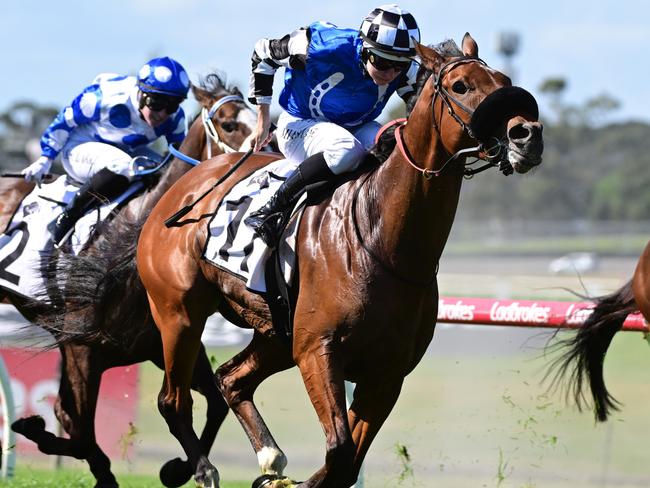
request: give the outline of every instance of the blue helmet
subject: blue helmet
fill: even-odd
[[[182,98],[186,98],[190,87],[190,82],[187,73],[180,63],[168,57],[153,58],[145,64],[138,72],[138,86],[142,92],[151,93],[157,93]]]

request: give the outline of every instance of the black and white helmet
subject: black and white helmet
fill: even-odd
[[[420,42],[420,32],[413,15],[394,4],[378,6],[364,19],[359,30],[359,34],[364,42],[364,48],[374,51],[379,51],[379,55],[389,58],[398,59],[415,55],[415,41]]]

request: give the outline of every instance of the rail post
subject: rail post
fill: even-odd
[[[0,356],[0,398],[3,408],[2,412],[4,425],[1,450],[2,451],[1,466],[1,478],[12,478],[14,473],[15,461],[15,434],[10,427],[14,421],[15,413],[15,409],[10,377],[2,356]]]

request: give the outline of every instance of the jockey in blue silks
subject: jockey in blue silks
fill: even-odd
[[[189,77],[180,63],[168,57],[153,58],[139,70],[137,77],[105,73],[97,76],[93,82],[67,106],[63,109],[45,131],[41,139],[41,157],[21,172],[26,180],[40,183],[44,175],[49,171],[54,159],[60,154],[63,167],[69,177],[81,185],[79,192],[58,218],[49,228],[55,244],[59,243],[85,212],[102,201],[111,200],[125,191],[134,175],[132,161],[135,156],[147,156],[155,160],[160,157],[147,145],[164,135],[168,143],[182,142],[186,134],[185,114],[180,104],[186,99],[190,85]]]
[[[273,247],[277,244],[279,230],[288,209],[308,185],[330,180],[336,175],[356,169],[373,143],[380,125],[375,121],[395,91],[406,102],[415,92],[417,64],[411,60],[415,55],[415,42],[420,40],[419,28],[413,16],[396,5],[383,5],[373,10],[362,22],[360,29],[343,29],[327,22],[316,22],[279,39],[261,39],[256,43],[252,59],[250,101],[258,106],[258,122],[253,138],[257,151],[271,139],[269,135],[273,77],[279,67],[285,67],[285,84],[278,101],[284,110],[278,121],[276,134],[280,150],[287,159],[301,163],[295,172],[287,178],[266,205],[246,219],[246,224],[253,228],[266,244]]]

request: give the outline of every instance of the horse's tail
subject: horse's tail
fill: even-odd
[[[137,272],[135,259],[138,239],[145,217],[132,221],[121,219],[103,227],[101,236],[93,245],[93,250],[75,256],[67,253],[59,253],[54,267],[48,270],[48,296],[51,305],[46,313],[39,315],[38,323],[53,333],[57,346],[72,342],[94,345],[101,343],[128,352],[137,342],[138,336],[155,331],[155,327],[146,327],[144,323],[151,322],[150,310],[146,298],[146,292]]]
[[[603,373],[603,363],[608,348],[614,336],[622,327],[627,315],[639,310],[634,300],[631,281],[615,292],[595,300],[596,306],[583,325],[572,338],[560,341],[554,345],[553,349],[563,350],[562,354],[552,362],[549,372],[555,372],[553,380],[556,384],[567,378],[567,396],[572,393],[578,408],[582,411],[582,404],[588,404],[584,390],[586,381],[588,382],[594,402],[593,406],[596,419],[605,422],[612,411],[618,411],[620,403],[609,393],[605,385]]]

